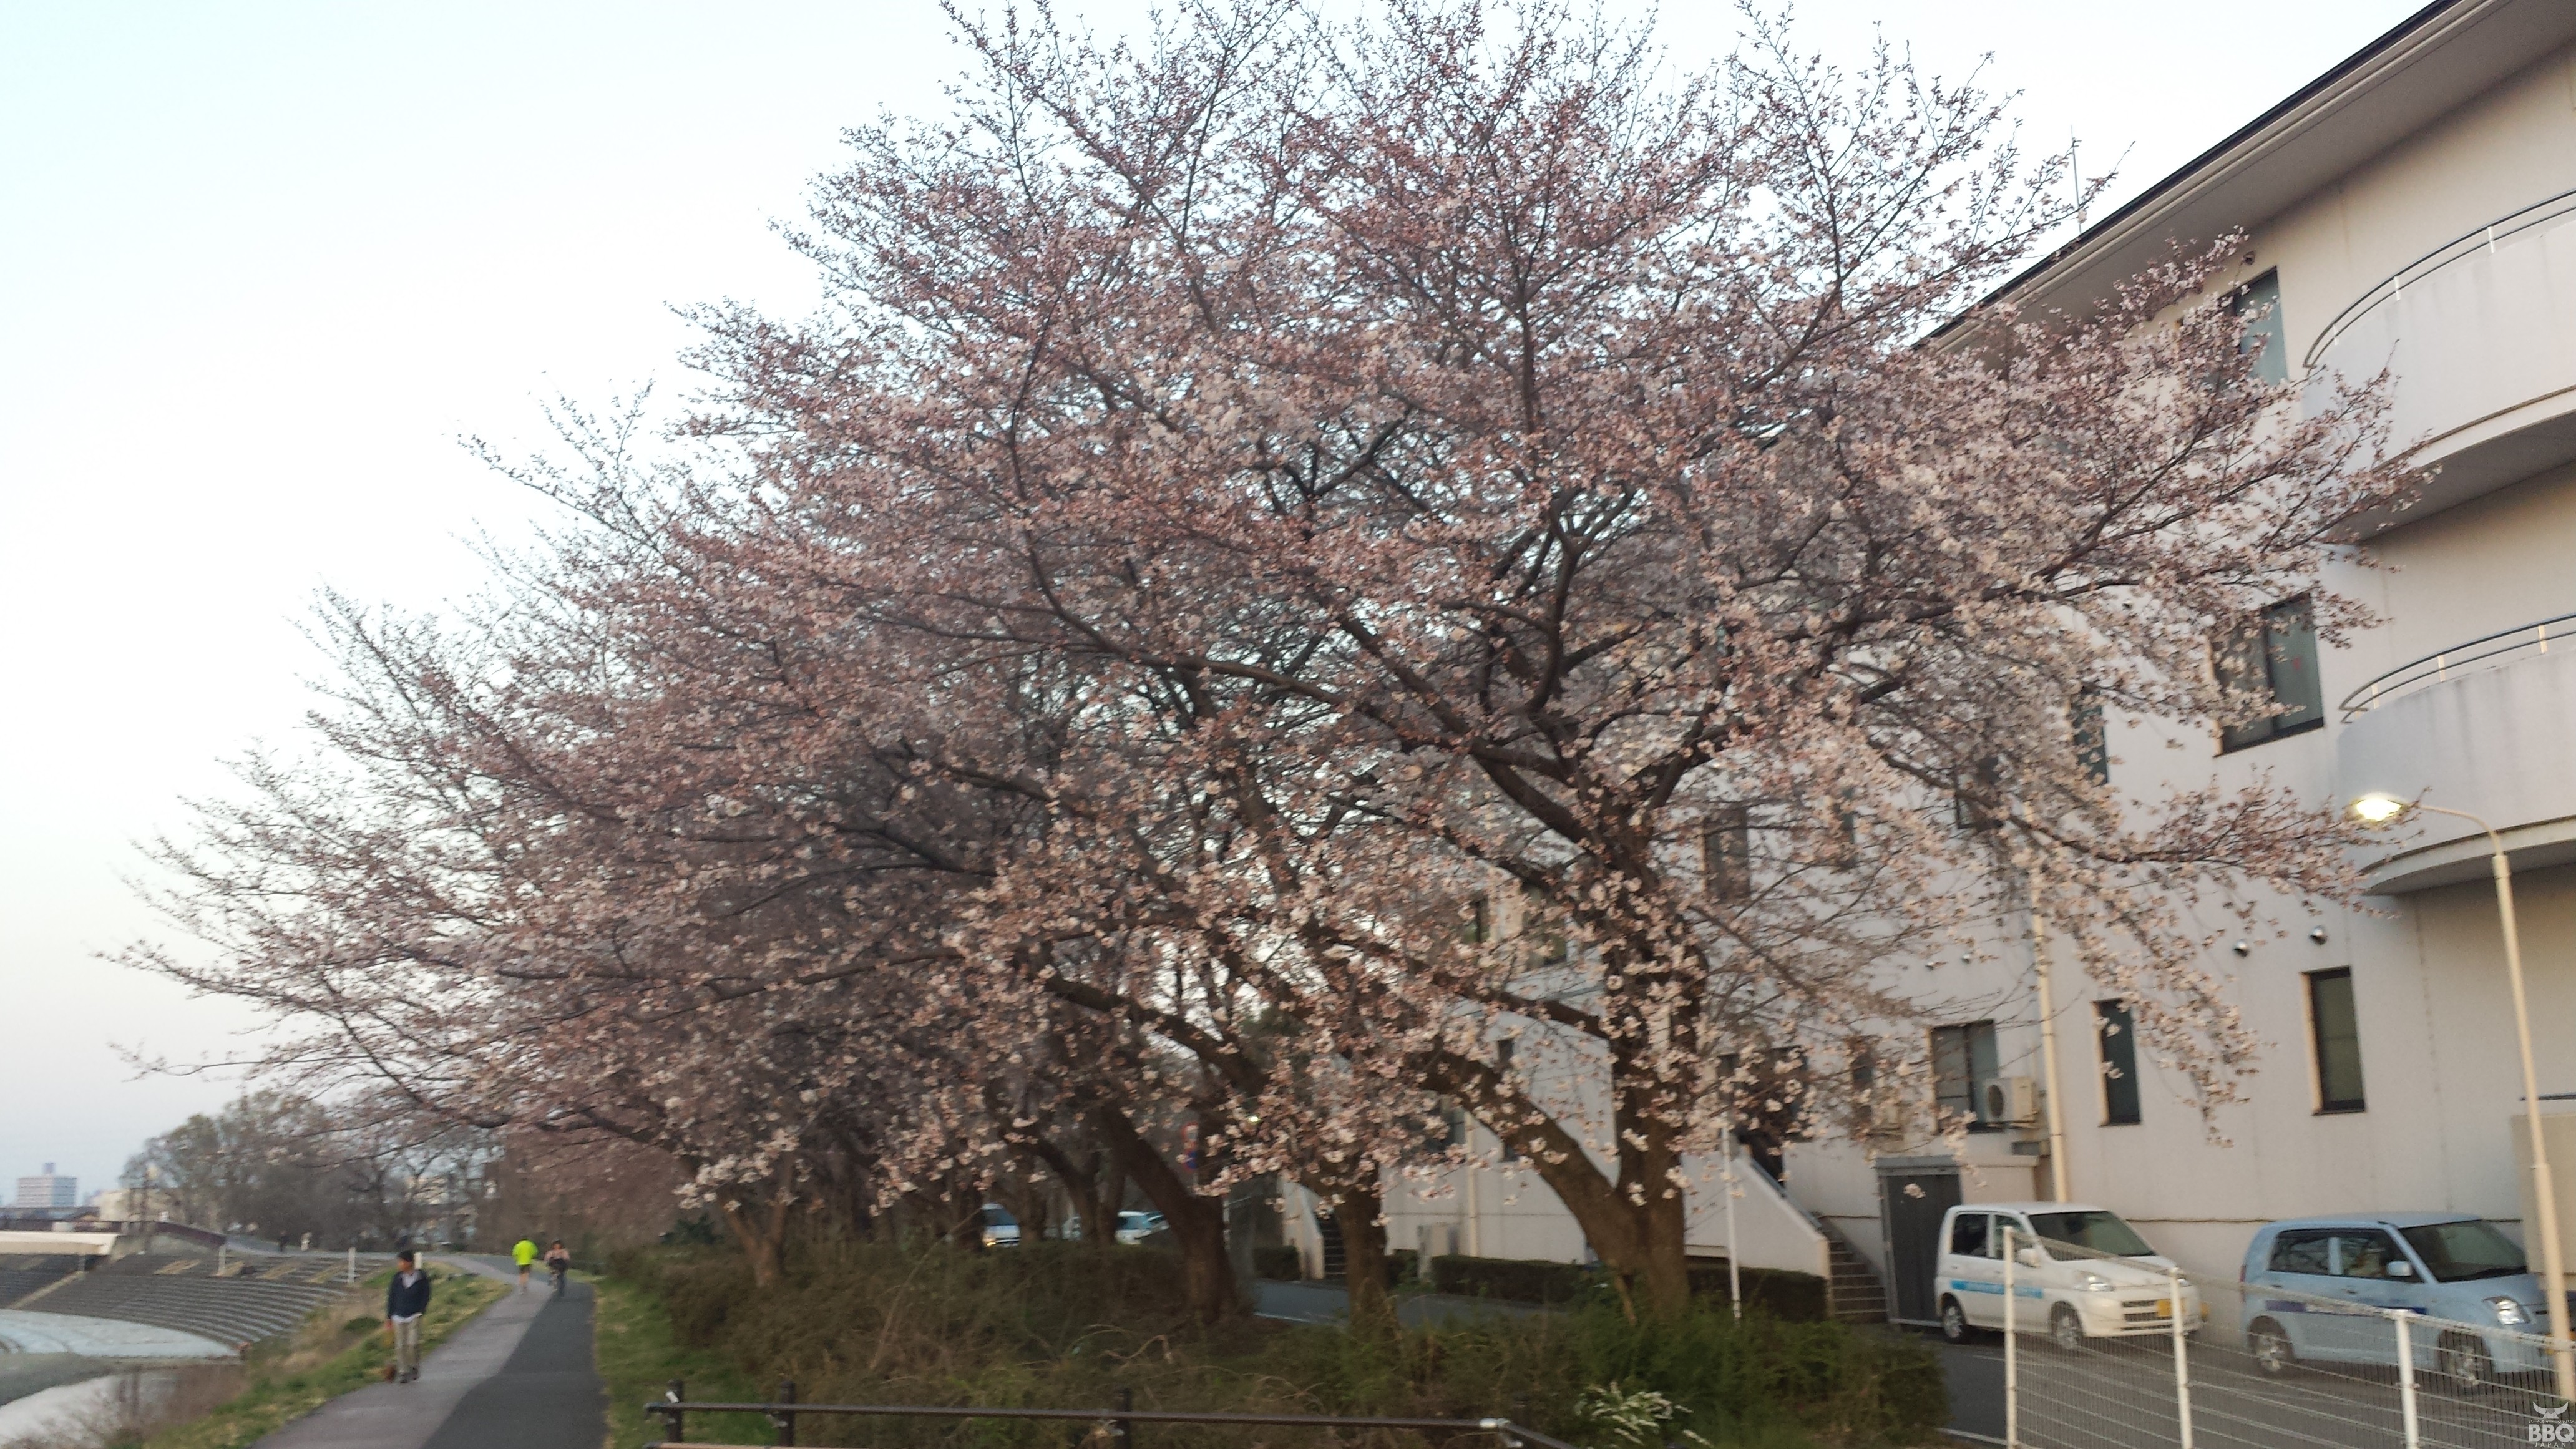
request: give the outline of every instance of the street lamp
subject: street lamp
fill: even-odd
[[[2508,857],[2501,838],[2483,819],[2470,813],[2401,799],[2383,792],[2373,792],[2354,799],[2349,808],[2355,818],[2370,825],[2386,825],[2413,811],[2440,814],[2467,821],[2488,837],[2516,1026],[2524,1088],[2535,1209],[2540,1221],[2546,1299],[2556,1393],[2563,1400],[2576,1402],[2576,1351],[2571,1351],[2562,1252],[2552,1178],[2546,1154]]]

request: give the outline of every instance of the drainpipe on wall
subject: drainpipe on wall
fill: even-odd
[[[2059,1202],[2071,1201],[2060,1086],[2056,1017],[2051,986],[2045,926],[2035,888],[2031,900],[2031,924],[2037,999],[2042,1028],[2044,1105],[2053,1198]]]
[[[1463,1196],[1464,1206],[1464,1253],[1470,1257],[1482,1257],[1481,1228],[1481,1215],[1478,1197],[1478,1169],[1471,1163],[1463,1169],[1466,1178]]]

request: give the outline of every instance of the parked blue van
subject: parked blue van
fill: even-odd
[[[2398,1335],[2389,1314],[2400,1311],[2429,1321],[2410,1326],[2410,1353],[2417,1368],[2435,1370],[2463,1390],[2486,1386],[2499,1375],[2547,1371],[2545,1301],[2538,1276],[2529,1270],[2520,1247],[2486,1219],[2452,1213],[2400,1213],[2286,1220],[2265,1225],[2250,1242],[2241,1273],[2243,1327],[2249,1348],[2264,1372],[2278,1376],[2300,1361],[2395,1365]]]

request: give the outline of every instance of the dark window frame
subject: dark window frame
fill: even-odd
[[[1960,1095],[1945,1089],[1954,1078],[1963,1076],[1965,1083],[1964,1112],[1969,1132],[2004,1131],[2006,1124],[1992,1122],[1985,1117],[1985,1085],[2003,1076],[1994,1023],[1991,1019],[1932,1027],[1930,1033],[1936,1110],[1957,1116],[1963,1110]],[[1984,1070],[1980,1075],[1978,1046],[1983,1042]],[[1956,1045],[1945,1049],[1945,1035]],[[1953,1060],[1960,1070],[1955,1074],[1950,1068]]]
[[[2244,319],[2250,311],[2259,312],[2246,325],[2239,344],[2240,355],[2261,349],[2252,369],[2255,382],[2278,386],[2288,381],[2288,343],[2277,267],[2254,278],[2230,293],[2225,304],[2230,314]]]
[[[1739,904],[1753,899],[1753,883],[1750,808],[1742,803],[1713,806],[1705,818],[1701,835],[1701,861],[1705,891],[1711,900]]]
[[[2219,753],[2227,754],[2324,727],[2325,714],[2311,596],[2304,594],[2264,607],[2211,647],[2213,676],[2230,692],[2263,696],[2283,709],[2219,728]]]
[[[2142,1121],[2142,1103],[2136,1058],[2134,1014],[2124,999],[2110,999],[2095,1001],[2096,1034],[2103,1086],[2103,1126],[2140,1125]]]
[[[2102,696],[2091,688],[2079,690],[2069,706],[2070,738],[2077,763],[2096,784],[2108,785],[2110,781],[2110,758],[2108,752],[2106,713]]]
[[[2317,1115],[2366,1112],[2366,1075],[2361,1053],[2357,1001],[2350,967],[2307,972],[2303,977]],[[2341,1022],[2328,1022],[2329,1010],[2340,1013]],[[2338,1080],[2347,1069],[2350,1081]],[[2348,1096],[2339,1091],[2349,1086]]]
[[[1490,944],[1494,937],[1492,921],[1492,905],[1490,896],[1478,895],[1469,899],[1462,915],[1461,934],[1464,944],[1480,946]]]

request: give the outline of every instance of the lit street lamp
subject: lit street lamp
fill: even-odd
[[[2545,1148],[2508,856],[2499,835],[2481,818],[2467,812],[2408,801],[2379,791],[2353,799],[2350,809],[2355,818],[2372,825],[2386,825],[2416,810],[2467,820],[2489,839],[2523,1077],[2535,1210],[2539,1222],[2545,1277],[2545,1296],[2556,1392],[2562,1400],[2576,1401],[2576,1350],[2571,1352],[2563,1258],[2553,1184]]]

